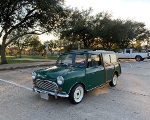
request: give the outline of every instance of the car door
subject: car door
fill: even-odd
[[[130,49],[126,49],[125,52],[125,58],[131,58]]]
[[[88,60],[88,64],[86,70],[86,74],[85,78],[87,85],[87,89],[89,89],[89,90],[101,85],[102,84],[104,84],[105,80],[104,81],[105,77],[104,68],[101,64],[100,60],[99,55],[90,55],[89,59]]]
[[[104,66],[106,76],[105,79],[106,83],[107,81],[112,79],[112,76],[114,72],[115,66],[111,61],[111,57],[110,54],[103,54]]]

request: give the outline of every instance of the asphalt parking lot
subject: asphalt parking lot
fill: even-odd
[[[118,83],[116,87],[111,87],[107,84],[103,86],[86,93],[81,103],[76,105],[71,104],[67,98],[60,98],[56,99],[52,96],[50,96],[50,100],[45,100],[40,98],[39,94],[32,92],[32,86],[31,73],[36,69],[40,68],[40,66],[29,68],[19,69],[0,71],[0,120],[92,120],[149,120],[150,116],[150,103],[149,105],[150,97],[150,84],[149,86],[150,78],[150,59],[148,59],[143,62],[137,62],[133,60],[122,60],[121,62],[122,70],[122,74],[119,78]]]

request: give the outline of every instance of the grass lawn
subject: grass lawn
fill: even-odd
[[[35,61],[25,60],[15,60],[15,59],[20,57],[18,56],[6,56],[6,57],[8,64],[22,63],[26,63],[37,62],[36,59],[46,59],[53,60],[57,60],[58,56],[47,56],[47,58],[40,55],[22,55],[22,58],[28,58],[35,59]],[[1,63],[1,59],[0,60]],[[1,55],[0,57],[1,58]]]
[[[35,61],[25,60],[17,60],[11,59],[7,59],[8,64],[23,63],[30,63]]]
[[[39,59],[46,59],[46,57],[39,55],[22,55],[22,58],[26,58]],[[52,60],[57,60],[58,56],[47,56],[47,59]]]

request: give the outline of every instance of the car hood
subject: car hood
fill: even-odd
[[[50,80],[54,80],[55,78],[55,81],[57,77],[61,75],[66,74],[70,71],[73,70],[68,67],[64,66],[52,66],[54,67],[49,67],[42,69],[40,69],[34,72],[37,74],[37,79],[40,79],[47,80],[45,79]]]

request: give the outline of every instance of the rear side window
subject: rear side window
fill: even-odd
[[[116,54],[110,54],[111,62],[112,63],[117,62],[117,58]]]
[[[104,62],[109,64],[110,62],[110,55],[108,54],[103,54]]]
[[[117,62],[117,58],[116,54],[103,54],[105,64],[106,63],[107,64]]]

